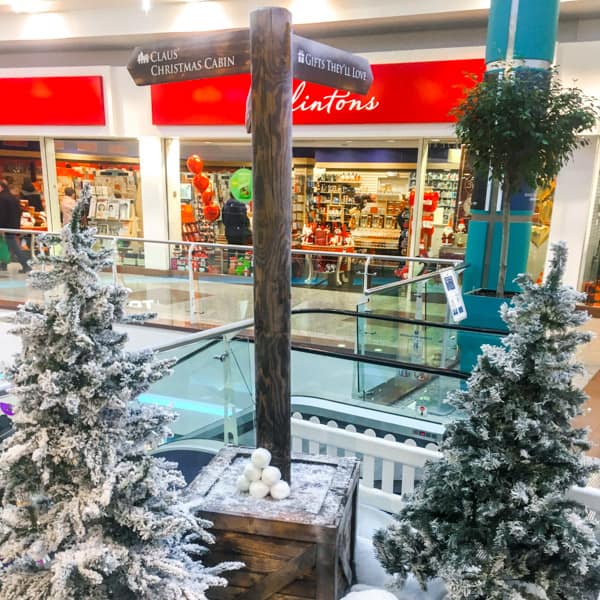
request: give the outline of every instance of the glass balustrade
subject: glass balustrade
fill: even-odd
[[[368,428],[402,437],[415,437],[424,443],[440,440],[446,424],[460,416],[444,399],[449,391],[459,389],[466,376],[450,369],[427,368],[419,364],[398,364],[393,359],[358,357],[352,347],[344,347],[340,341],[336,348],[304,340],[294,342],[291,360],[291,409],[302,413],[305,418],[316,416],[323,421],[333,420],[341,426],[352,424],[360,431]],[[178,359],[172,375],[156,383],[139,400],[172,407],[180,416],[173,426],[173,440],[199,439],[252,445],[254,441],[254,351],[251,337],[211,336],[209,332],[202,332],[203,339],[190,343],[182,342],[161,354]],[[317,318],[312,328],[318,327],[321,336],[328,329],[323,326],[326,316],[332,321],[330,332],[339,331],[339,320],[347,321],[355,327],[356,315],[328,315],[311,313],[292,316],[292,330],[298,330],[298,319],[304,329],[310,317]]]

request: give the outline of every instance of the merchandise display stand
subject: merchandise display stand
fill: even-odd
[[[325,246],[309,244],[302,244],[301,250],[309,250],[340,253],[343,255],[331,260],[336,262],[325,262],[326,266],[331,265],[336,267],[330,271],[317,269],[318,272],[322,272],[335,274],[335,282],[338,287],[349,281],[349,273],[351,273],[352,257],[345,255],[354,253],[354,247],[350,246]],[[315,274],[314,262],[321,262],[322,257],[306,254],[305,261],[307,272],[305,283],[309,284],[313,281]]]

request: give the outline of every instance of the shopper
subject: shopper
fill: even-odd
[[[35,188],[30,178],[24,178],[22,186],[22,194],[23,198],[27,200],[30,206],[34,207],[36,211],[40,212],[44,211],[41,195]]]
[[[0,228],[13,229],[20,229],[21,212],[22,211],[19,199],[9,192],[9,185],[6,179],[0,179]],[[23,272],[28,272],[32,269],[28,264],[28,254],[21,248],[18,235],[14,233],[4,233],[5,239],[12,258],[21,264]]]
[[[60,204],[62,220],[63,225],[70,223],[72,216],[73,210],[76,204],[75,190],[71,187],[66,187],[64,190],[64,194],[61,200]]]
[[[249,219],[247,213],[246,205],[238,201],[231,196],[223,205],[222,215],[222,219],[225,229],[225,234],[228,244],[243,245],[252,245],[252,238]]]

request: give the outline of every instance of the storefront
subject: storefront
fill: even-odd
[[[104,234],[122,237],[225,242],[219,212],[228,195],[228,179],[237,168],[251,168],[250,140],[243,127],[249,76],[243,75],[136,89],[124,68],[88,67],[84,69],[19,70],[19,78],[8,77],[8,70],[0,71],[5,87],[17,82],[29,103],[11,105],[0,117],[0,141],[31,140],[39,145],[36,177],[46,197],[46,214],[50,229],[56,230],[61,224],[60,199],[66,186],[79,188],[85,180],[93,184],[94,202],[89,218]],[[430,52],[425,62],[403,61],[403,52],[390,52],[386,62],[373,62],[374,84],[365,98],[296,80],[294,90],[294,166],[292,186],[292,234],[297,245],[335,246],[352,245],[356,251],[413,256],[462,258],[468,237],[472,175],[464,152],[453,139],[451,110],[462,93],[467,73],[482,74],[481,47]],[[561,203],[560,176],[555,195],[540,193],[530,256],[531,272],[536,278],[543,270],[548,243],[553,239],[549,207]],[[123,244],[123,264],[172,270],[173,254],[155,244]],[[205,219],[204,204],[185,162],[192,153],[202,157],[215,208]],[[87,112],[68,108],[92,97]],[[39,94],[38,75],[44,75],[45,94]],[[580,246],[573,251],[580,258],[584,249]],[[584,281],[577,268],[575,278]]]

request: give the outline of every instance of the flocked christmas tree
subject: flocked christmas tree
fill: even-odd
[[[86,188],[74,211],[72,223],[63,228],[61,236],[46,236],[50,245],[60,242],[62,250],[59,256],[41,256],[37,261],[48,264],[49,270],[32,272],[31,285],[47,292],[44,304],[28,302],[16,313],[17,333],[22,337],[22,351],[7,374],[17,401],[13,420],[16,433],[4,442],[0,459],[0,561],[0,597],[4,600],[205,599],[205,589],[227,583],[218,575],[232,564],[208,568],[197,559],[212,538],[205,528],[210,524],[196,517],[190,499],[185,497],[183,476],[172,465],[145,452],[166,436],[173,416],[163,409],[134,402],[137,395],[168,372],[170,363],[158,360],[151,352],[125,352],[126,335],[114,330],[113,323],[127,321],[124,311],[126,292],[123,287],[103,284],[97,273],[112,262],[110,250],[93,250],[93,231],[81,224],[88,210],[89,192]]]
[[[443,460],[426,466],[424,480],[389,528],[377,532],[374,540],[377,556],[388,572],[403,580],[411,570],[423,586],[429,577],[441,576],[446,582],[449,600],[513,600],[530,599],[575,600],[600,587],[600,551],[593,523],[587,520],[584,507],[564,497],[571,485],[583,485],[592,468],[581,464],[581,451],[589,448],[584,430],[571,428],[570,420],[579,413],[586,396],[572,382],[580,367],[572,358],[577,345],[589,340],[589,334],[573,329],[587,320],[585,313],[574,311],[581,294],[561,283],[566,259],[565,245],[555,244],[547,282],[537,286],[526,275],[518,278],[523,293],[515,297],[512,307],[504,305],[502,315],[510,330],[503,347],[485,346],[465,390],[450,395],[450,402],[465,412],[465,418],[449,426],[442,446]]]

